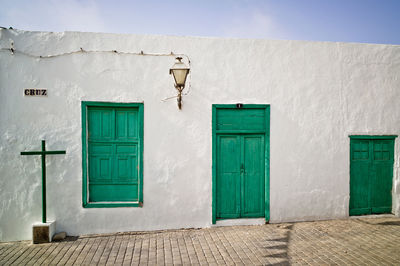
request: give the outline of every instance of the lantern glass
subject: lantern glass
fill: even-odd
[[[181,61],[182,59],[181,57],[177,57],[176,60],[175,64],[171,67],[170,72],[170,74],[172,74],[175,80],[176,86],[183,88],[185,85],[186,79],[190,69]]]
[[[189,71],[189,69],[172,69],[172,73],[173,75],[177,86],[183,87],[185,84],[186,78]]]

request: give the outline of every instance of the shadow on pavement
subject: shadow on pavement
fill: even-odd
[[[381,225],[391,225],[400,226],[400,221],[386,221],[384,222],[376,223],[374,224]]]
[[[357,221],[367,224],[372,225],[385,225],[400,226],[400,221],[391,221],[375,222],[371,222],[364,219],[357,219]]]
[[[266,256],[264,257],[274,259],[267,265],[290,265],[288,254],[288,250],[289,246],[290,238],[291,231],[294,225],[293,224],[289,224],[289,225],[282,226],[278,226],[279,229],[281,229],[284,236],[282,237],[267,239],[264,247],[267,254]],[[278,261],[275,260],[278,259]]]
[[[54,240],[51,242],[73,242],[77,240],[78,240],[79,237],[77,236],[67,236],[65,239],[61,240]]]

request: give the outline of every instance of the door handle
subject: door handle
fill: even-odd
[[[245,172],[244,165],[242,162],[240,169],[240,172],[243,173]]]

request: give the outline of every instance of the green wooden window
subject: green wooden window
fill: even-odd
[[[92,102],[82,102],[83,177],[83,207],[119,207],[142,206],[143,202],[143,176],[142,172],[143,166],[142,158],[143,150],[143,104],[139,103],[114,103]]]

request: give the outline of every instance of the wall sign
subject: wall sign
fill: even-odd
[[[26,88],[28,89],[24,89],[24,95],[27,96],[47,96],[47,89],[42,89],[30,88]]]

